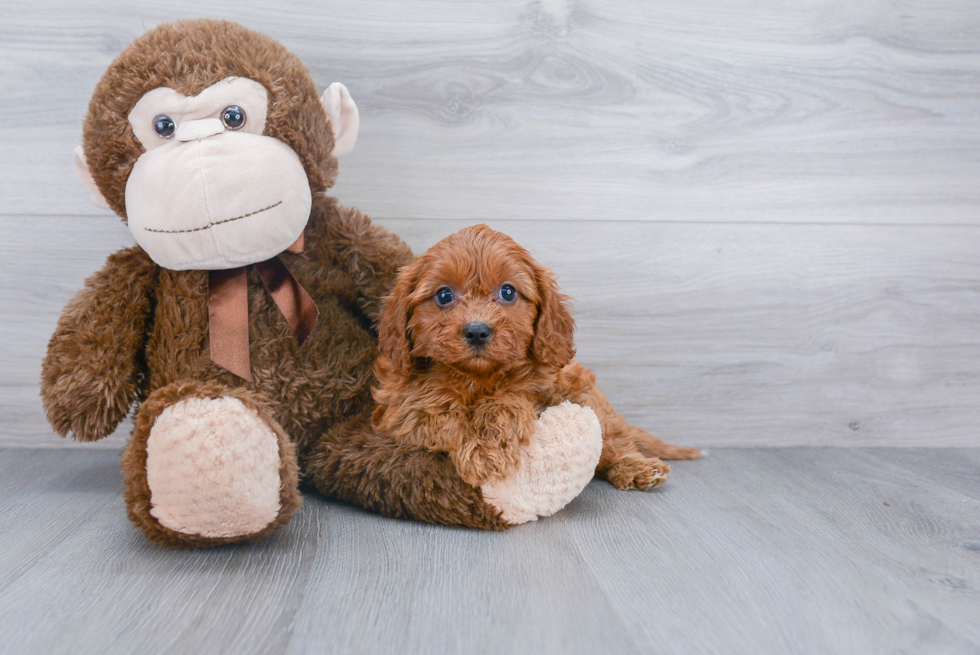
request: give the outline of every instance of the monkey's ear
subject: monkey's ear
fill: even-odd
[[[351,152],[357,139],[359,127],[359,115],[357,107],[344,84],[336,82],[328,87],[321,96],[321,103],[330,119],[334,138],[334,148],[331,154],[336,157],[341,157]]]
[[[97,206],[104,209],[110,209],[110,207],[99,190],[89,170],[84,154],[82,146],[78,146],[73,150],[74,160],[74,165],[77,177],[88,192],[91,200]]]

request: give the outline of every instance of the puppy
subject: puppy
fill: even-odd
[[[479,224],[447,237],[400,271],[393,291],[385,301],[379,324],[380,355],[374,369],[379,384],[373,391],[377,405],[371,420],[375,430],[400,442],[448,453],[462,479],[475,487],[509,478],[520,466],[520,446],[530,443],[538,416],[549,407],[567,401],[592,408],[599,419],[603,436],[602,452],[596,473],[621,489],[647,489],[665,482],[670,468],[659,459],[691,459],[700,456],[699,449],[674,447],[625,422],[595,385],[595,375],[572,360],[574,323],[569,311],[569,299],[559,292],[554,277],[508,236]]]

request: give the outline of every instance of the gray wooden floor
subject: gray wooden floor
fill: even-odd
[[[316,497],[307,497],[303,511],[284,531],[257,545],[196,552],[165,551],[144,541],[124,517],[117,454],[109,451],[0,449],[0,650],[4,653],[672,653],[833,654],[922,653],[980,653],[980,449],[714,449],[705,460],[676,464],[669,485],[654,492],[618,492],[596,481],[558,516],[500,534],[457,530],[386,519]]]

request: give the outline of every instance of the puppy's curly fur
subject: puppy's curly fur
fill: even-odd
[[[699,449],[674,447],[625,422],[596,386],[594,374],[572,360],[574,323],[569,311],[569,299],[559,292],[554,276],[508,236],[480,224],[447,237],[400,271],[393,293],[386,298],[379,325],[380,356],[374,368],[379,384],[373,391],[377,406],[371,419],[374,429],[404,444],[447,453],[462,479],[475,487],[509,478],[520,466],[520,446],[530,443],[539,413],[566,400],[593,408],[601,423],[604,447],[596,472],[620,489],[647,489],[665,482],[670,467],[659,459],[691,459],[700,456]]]

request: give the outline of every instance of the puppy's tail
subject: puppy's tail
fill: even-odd
[[[687,460],[696,459],[702,456],[702,451],[697,448],[688,448],[676,446],[666,443],[639,429],[635,429],[633,436],[635,444],[642,453],[649,457],[658,457],[664,460]]]

